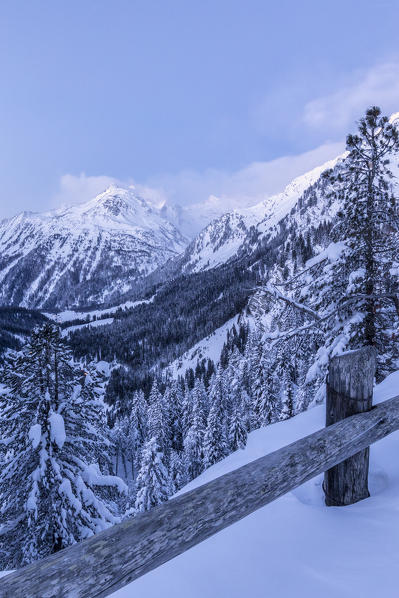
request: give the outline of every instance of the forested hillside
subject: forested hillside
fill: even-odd
[[[35,327],[43,323],[47,319],[40,312],[23,308],[11,307],[0,307],[0,354],[9,348],[16,350],[20,349],[23,343]]]

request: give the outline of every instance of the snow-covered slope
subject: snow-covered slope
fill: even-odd
[[[121,293],[127,293],[139,279],[153,271],[170,258],[182,252],[187,244],[187,239],[153,207],[135,193],[133,189],[112,186],[89,202],[80,205],[41,214],[23,213],[0,224],[0,304],[13,304],[32,307],[67,307],[111,300]]]
[[[399,433],[396,432],[371,447],[370,486],[371,498],[349,507],[325,507],[321,488],[322,476],[318,477],[272,503],[113,594],[113,598],[157,598],[161,593],[164,598],[214,598],[218,597],[241,598],[245,596],[252,598],[276,597],[283,598],[374,598],[378,596],[393,598],[398,597],[397,576],[399,526],[398,509],[399,483],[399,465],[394,457],[399,452]],[[325,406],[318,406],[287,421],[275,424],[251,433],[245,450],[236,452],[209,469],[182,490],[190,490],[317,430],[325,426]],[[390,376],[376,389],[374,402],[379,402],[397,395],[399,384],[399,371]]]
[[[302,196],[304,192],[317,182],[324,171],[333,168],[343,156],[339,156],[293,180],[282,192],[266,199],[262,202],[250,208],[229,212],[214,220],[191,242],[181,258],[176,258],[182,272],[194,272],[215,267],[237,256],[240,251],[250,248],[257,244],[262,237],[273,232],[273,228],[288,214]]]
[[[228,333],[239,320],[239,316],[235,316],[229,320],[222,326],[217,329],[210,335],[198,342],[188,351],[169,365],[166,370],[174,379],[184,375],[187,369],[191,368],[194,370],[197,364],[203,360],[211,360],[217,365],[219,362],[221,353],[223,346],[226,341]]]

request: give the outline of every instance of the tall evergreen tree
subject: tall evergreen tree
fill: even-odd
[[[289,367],[283,372],[283,378],[281,388],[281,401],[282,407],[280,415],[280,420],[285,420],[291,418],[295,414],[294,403],[294,394],[292,378],[291,376]]]
[[[207,426],[204,437],[204,466],[208,467],[218,462],[228,454],[228,440],[227,419],[226,390],[223,375],[223,370],[219,367],[210,392],[211,407],[209,413],[207,421]]]
[[[143,449],[141,467],[137,479],[137,494],[135,504],[135,511],[140,512],[146,511],[166,501],[173,491],[171,481],[165,456],[158,443],[157,438],[153,437],[145,444]]]
[[[230,418],[229,425],[229,446],[231,451],[236,451],[236,450],[245,448],[247,441],[247,432],[242,412],[242,409],[240,409],[239,405],[235,404]]]
[[[110,474],[110,464],[107,457],[110,443],[107,436],[103,409],[98,397],[102,392],[100,381],[94,369],[82,368],[72,360],[72,355],[56,326],[48,323],[35,330],[31,339],[19,355],[10,358],[4,374],[5,391],[0,396],[0,431],[2,439],[7,439],[7,450],[0,475],[1,506],[0,510],[2,567],[19,567],[81,540],[119,521],[116,509],[117,491],[126,492],[126,487],[122,480]]]
[[[131,410],[129,418],[129,440],[128,445],[129,455],[129,459],[131,463],[132,471],[132,477],[136,479],[141,459],[141,451],[147,436],[147,429],[148,425],[147,418],[147,404],[145,400],[143,391],[137,391],[133,393]]]
[[[203,451],[204,427],[204,420],[202,394],[198,385],[194,387],[192,396],[193,400],[192,413],[192,423],[184,440],[184,451],[187,475],[190,480],[199,475],[203,469]]]
[[[170,431],[168,425],[168,416],[163,396],[159,390],[157,382],[155,379],[149,398],[148,417],[148,439],[156,438],[159,449],[167,459],[169,455],[170,447]]]
[[[185,384],[182,391],[183,394],[182,399],[182,432],[183,438],[186,436],[191,425],[192,419],[192,398],[191,393],[188,387]]]
[[[345,241],[345,248],[333,268],[333,287],[338,287],[341,319],[356,313],[357,317],[352,319],[349,330],[351,348],[364,345],[375,345],[381,354],[386,338],[382,338],[384,329],[392,327],[392,320],[399,317],[395,309],[398,280],[392,274],[392,266],[398,263],[399,252],[398,243],[398,202],[392,191],[393,174],[390,168],[390,156],[399,150],[399,132],[381,112],[379,108],[373,106],[359,122],[358,134],[347,136],[348,156],[334,174],[330,174],[330,181],[334,186],[333,192],[342,202],[340,218],[333,232],[334,238]]]
[[[183,400],[184,396],[180,384],[176,381],[169,382],[164,395],[164,404],[167,411],[169,438],[169,443],[172,449],[177,452],[181,452],[183,449]]]
[[[115,455],[115,471],[118,476],[122,466],[125,479],[127,479],[128,475],[129,444],[130,430],[129,419],[127,415],[116,420],[111,432],[111,437]]]
[[[203,428],[205,428],[209,411],[209,399],[205,387],[203,380],[199,379],[195,382],[193,389],[191,393],[192,413],[193,421],[196,416],[200,418],[201,422]]]
[[[170,473],[171,485],[172,489],[171,492],[172,494],[176,492],[186,484],[189,480],[187,473],[185,454],[183,452],[177,453],[179,452],[172,450],[170,458]]]
[[[278,401],[275,376],[273,374],[271,360],[266,356],[266,352],[260,352],[260,362],[257,369],[260,373],[260,378],[262,385],[258,382],[255,386],[252,403],[252,426],[254,429],[271,424],[276,418],[279,406]]]

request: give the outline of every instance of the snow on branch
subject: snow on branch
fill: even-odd
[[[83,470],[81,476],[85,483],[91,486],[112,486],[117,488],[120,493],[127,493],[128,489],[126,485],[122,479],[116,476],[108,475],[103,475],[100,470],[98,463],[92,463]]]
[[[316,320],[321,320],[320,315],[316,311],[309,307],[303,304],[298,302],[291,298],[284,295],[277,289],[269,283],[269,284],[264,287],[260,287],[259,289],[266,294],[271,295],[274,299],[280,300],[297,309],[302,311],[311,316]]]
[[[328,320],[352,303],[362,299],[366,301],[380,301],[385,299],[392,301],[399,317],[399,297],[396,293],[388,294],[358,294],[348,297],[341,298],[335,308],[323,314],[320,314],[308,306],[284,295],[270,284],[260,288],[259,290],[313,317],[313,322],[308,322],[303,325],[296,328],[281,332],[267,334],[267,338],[271,340],[275,343],[283,340],[287,340],[308,331],[323,322]]]

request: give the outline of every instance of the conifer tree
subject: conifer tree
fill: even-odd
[[[149,439],[156,438],[159,449],[167,460],[170,449],[170,432],[168,426],[168,414],[167,414],[163,397],[158,388],[157,383],[155,379],[149,398],[148,417],[148,435]]]
[[[34,331],[30,340],[20,354],[9,359],[4,376],[5,389],[0,398],[0,431],[2,439],[7,439],[7,450],[0,475],[0,494],[2,499],[0,510],[2,567],[18,567],[44,557],[95,533],[119,521],[116,505],[117,490],[124,493],[127,489],[121,479],[112,475],[108,458],[110,441],[107,436],[103,409],[98,397],[102,392],[101,383],[95,370],[87,367],[83,370],[74,360],[56,325],[47,323]]]
[[[247,432],[243,416],[242,411],[236,403],[233,409],[230,420],[229,425],[229,446],[232,451],[245,448],[247,441]]]
[[[264,353],[262,353],[259,369],[262,373],[261,376],[262,386],[259,384],[255,387],[252,404],[252,428],[254,429],[271,424],[276,418],[278,410],[278,401],[276,387],[276,383],[271,367],[272,369],[271,363],[266,358]]]
[[[192,419],[192,398],[191,393],[188,387],[185,384],[184,387],[182,401],[182,432],[183,438],[186,436],[191,425]]]
[[[146,414],[145,410],[146,406],[144,395],[141,391],[133,393],[132,404],[132,408],[130,413],[116,420],[112,432],[112,439],[115,451],[116,467],[116,474],[119,470],[120,464],[122,464],[125,480],[133,481],[137,475],[141,459],[141,449],[145,441],[146,425]]]
[[[189,480],[193,479],[199,475],[203,469],[203,453],[204,427],[204,422],[202,398],[199,386],[193,388],[192,423],[184,440],[184,450],[186,466],[186,472]]]
[[[295,414],[294,405],[294,395],[292,379],[290,374],[289,367],[284,372],[283,376],[282,385],[282,398],[281,396],[282,409],[280,415],[280,420],[285,420],[291,418]]]
[[[115,422],[111,432],[112,443],[114,447],[115,455],[115,471],[118,476],[120,469],[120,464],[122,464],[125,480],[128,476],[128,470],[127,461],[129,457],[129,442],[130,428],[128,416],[118,418]]]
[[[170,458],[170,476],[172,488],[171,494],[176,492],[186,484],[189,480],[187,473],[185,455],[183,452],[179,453],[176,451],[172,450]]]
[[[228,454],[227,423],[226,391],[224,383],[222,369],[218,368],[210,394],[211,407],[209,413],[207,421],[207,426],[204,437],[204,463],[205,467],[209,467],[224,458]]]
[[[398,202],[392,191],[393,174],[390,168],[390,156],[399,150],[399,132],[381,112],[379,108],[373,106],[359,122],[358,134],[347,136],[347,149],[349,154],[337,171],[329,174],[329,181],[334,186],[333,194],[341,199],[342,206],[339,220],[333,232],[334,238],[345,241],[345,248],[334,265],[332,284],[339,291],[340,313],[341,320],[355,312],[358,316],[351,320],[348,332],[350,339],[349,346],[353,348],[364,345],[374,345],[382,352],[386,338],[381,338],[384,328],[392,328],[392,320],[399,318],[395,308],[398,285],[397,277],[392,275],[392,267],[398,263]]]
[[[200,378],[195,381],[194,387],[191,393],[192,415],[193,421],[196,416],[200,418],[202,427],[205,428],[209,411],[209,402],[207,393],[203,382]]]
[[[166,501],[173,491],[171,481],[165,456],[158,443],[157,438],[153,437],[145,444],[143,449],[141,467],[137,479],[137,492],[135,504],[135,511],[140,512],[146,511]]]
[[[169,443],[173,451],[180,453],[183,449],[183,394],[180,386],[178,382],[172,380],[167,387],[164,396],[164,403],[167,409],[168,417]]]
[[[140,446],[144,443],[147,433],[147,404],[145,400],[143,391],[140,390],[133,393],[130,416],[131,421],[137,434],[137,442]]]
[[[238,392],[240,398],[239,402],[241,410],[243,424],[248,434],[251,430],[251,422],[252,416],[251,405],[251,401],[249,396],[245,388],[239,388]]]
[[[147,436],[147,404],[145,400],[143,391],[140,390],[133,393],[131,411],[129,417],[129,437],[128,441],[129,459],[131,463],[133,480],[137,477],[137,475],[141,460],[141,451]]]

